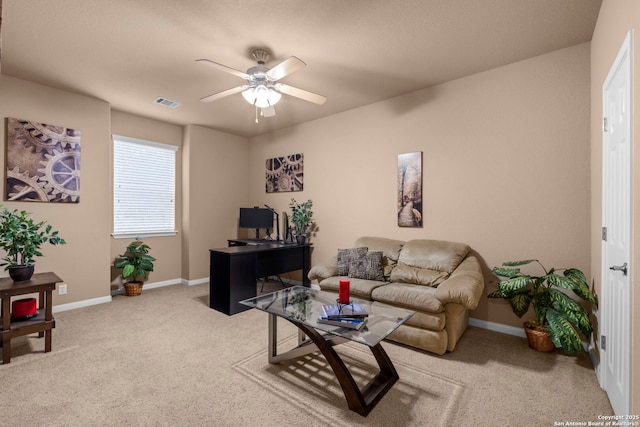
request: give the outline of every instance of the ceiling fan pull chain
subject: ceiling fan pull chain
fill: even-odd
[[[259,123],[258,114],[258,108],[256,105],[255,110],[255,123],[257,124]]]

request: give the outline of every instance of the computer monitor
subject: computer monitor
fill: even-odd
[[[274,224],[273,211],[266,208],[240,208],[239,223],[240,228],[256,229],[256,239],[259,239],[259,229],[272,229]]]

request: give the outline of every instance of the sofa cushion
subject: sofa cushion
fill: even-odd
[[[410,283],[408,284],[425,285],[435,287],[437,286],[449,276],[447,273],[425,268],[415,267],[400,263],[392,270],[390,277],[390,282]]]
[[[428,313],[420,311],[416,311],[414,315],[409,318],[404,324],[430,330],[439,331],[445,329],[446,322],[447,318],[446,311],[446,305],[445,307],[445,311],[438,313]]]
[[[350,278],[350,295],[354,297],[369,300],[371,300],[372,291],[378,287],[386,285],[386,282],[354,278]],[[327,291],[336,293],[336,299],[339,288],[339,282],[342,277],[335,276],[322,280],[318,285],[322,291]]]
[[[380,237],[371,237],[365,236],[357,239],[353,246],[359,247],[358,246],[368,247],[369,251],[381,251],[383,254],[382,262],[383,266],[383,273],[387,281],[394,266],[396,265],[401,250],[404,244],[404,241]]]
[[[325,263],[321,264],[315,265],[311,268],[308,274],[309,280],[316,280],[319,282],[329,277],[336,276],[338,275],[337,266],[337,255],[333,255],[332,257],[328,259]]]
[[[378,251],[370,251],[365,255],[355,260],[352,260],[349,266],[349,277],[362,279],[384,281],[382,258],[382,252]]]
[[[351,262],[356,260],[362,257],[367,253],[368,249],[367,247],[353,247],[355,248],[342,249],[338,249],[337,261],[338,275],[343,276],[347,276],[349,272],[349,267]]]
[[[470,310],[476,309],[481,299],[484,288],[484,279],[479,261],[475,256],[471,255],[466,258],[447,280],[442,283],[435,291],[436,297],[445,304],[452,303],[458,303]]]
[[[460,243],[446,241],[419,239],[406,242],[399,255],[398,262],[410,266],[440,271],[441,272],[452,273],[468,253],[470,249],[468,245]]]
[[[377,301],[410,309],[425,312],[439,313],[444,311],[444,306],[441,301],[435,297],[435,289],[430,287],[419,285],[400,283],[391,283],[384,286],[378,287],[372,290],[371,294],[371,298]]]
[[[446,353],[448,342],[448,336],[446,330],[435,331],[416,327],[409,325],[403,324],[389,335],[386,339],[397,342],[402,344],[421,349],[440,355],[442,355]]]

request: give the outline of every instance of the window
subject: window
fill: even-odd
[[[168,145],[114,135],[114,222],[113,237],[118,238],[145,236],[175,235],[175,167],[177,146]]]

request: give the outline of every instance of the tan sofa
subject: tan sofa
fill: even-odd
[[[323,291],[338,292],[339,280],[346,277],[350,278],[350,291],[352,296],[414,310],[416,314],[389,336],[390,340],[439,354],[454,350],[468,323],[468,313],[477,307],[484,288],[484,279],[478,259],[470,253],[470,248],[466,244],[434,240],[411,240],[406,242],[380,237],[361,237],[349,248],[339,249],[337,254],[323,264],[312,267],[308,276],[311,281],[316,280]]]

